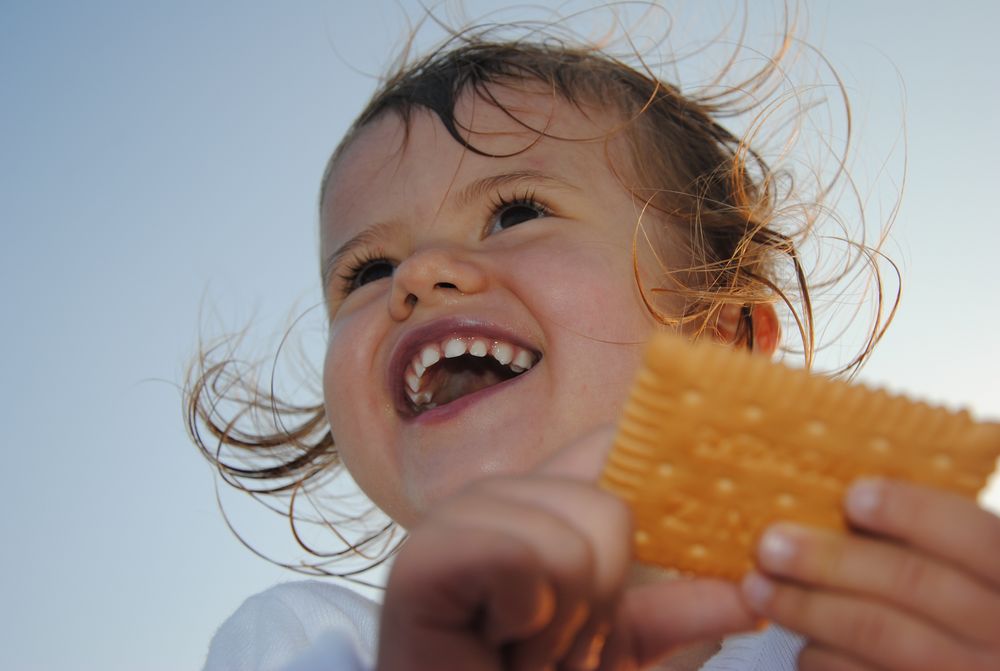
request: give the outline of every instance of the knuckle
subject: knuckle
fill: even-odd
[[[905,553],[898,561],[891,574],[890,592],[896,599],[906,602],[911,601],[927,591],[928,584],[931,580],[930,565],[921,557],[912,553]]]
[[[858,613],[848,621],[846,634],[851,647],[862,650],[868,649],[872,650],[885,649],[889,643],[889,624],[884,614],[880,610],[866,609]]]

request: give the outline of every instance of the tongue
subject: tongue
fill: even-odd
[[[503,381],[500,377],[491,371],[477,372],[466,370],[446,377],[441,387],[436,390],[431,400],[438,405],[446,404],[458,398],[475,392]]]
[[[433,389],[432,402],[439,406],[453,401],[459,398],[506,380],[498,372],[488,365],[474,365],[470,366],[468,361],[449,360],[438,366],[433,379],[429,381],[429,388]]]

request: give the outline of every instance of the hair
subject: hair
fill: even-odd
[[[608,152],[609,165],[621,183],[645,206],[636,228],[636,243],[660,240],[665,232],[681,233],[691,264],[684,268],[664,268],[659,283],[639,288],[650,312],[664,324],[688,327],[694,335],[712,327],[722,305],[739,305],[742,318],[735,339],[752,347],[753,307],[764,303],[784,303],[797,333],[804,365],[810,368],[816,348],[812,287],[860,273],[872,277],[878,308],[859,352],[833,374],[851,375],[862,365],[885,330],[896,306],[883,318],[883,288],[876,261],[882,252],[861,242],[845,243],[854,253],[835,278],[813,279],[799,254],[799,245],[813,235],[817,222],[831,213],[826,199],[844,176],[842,156],[832,177],[806,199],[798,192],[790,172],[772,168],[752,144],[777,116],[775,98],[784,73],[780,66],[792,43],[790,31],[762,68],[729,86],[686,94],[658,77],[639,58],[634,66],[598,48],[534,32],[522,39],[495,40],[495,27],[455,33],[441,46],[415,61],[404,56],[358,117],[332,155],[323,179],[322,202],[329,177],[345,148],[373,121],[395,113],[408,129],[414,111],[428,111],[436,115],[453,139],[472,152],[491,157],[468,140],[455,113],[456,100],[469,93],[519,119],[495,95],[496,88],[538,84],[584,113],[597,107],[610,111],[617,122],[606,138],[623,137],[629,152],[626,165],[616,165]],[[329,554],[308,547],[296,530],[298,496],[317,490],[342,469],[322,402],[297,404],[280,399],[271,386],[261,386],[232,355],[233,349],[224,344],[204,349],[190,369],[186,391],[186,419],[191,438],[227,482],[256,496],[284,497],[297,541],[318,560],[288,567],[314,574],[352,576],[358,571],[329,570],[342,559],[359,552],[377,564],[392,547],[391,522],[384,520],[354,539],[338,534],[345,548]],[[726,129],[719,120],[755,112],[749,131],[740,138]],[[674,315],[658,310],[656,296],[663,293],[683,298],[683,309]],[[369,517],[364,514],[342,516],[338,523],[312,518],[331,529]],[[546,129],[530,129],[544,137]]]

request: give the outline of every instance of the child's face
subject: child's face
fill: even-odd
[[[602,140],[615,118],[591,111],[588,115],[548,94],[520,92],[494,87],[493,91],[524,123],[561,138],[598,138],[591,142],[543,139],[494,106],[465,94],[455,112],[460,123],[471,129],[470,144],[492,154],[514,154],[504,158],[485,157],[462,148],[430,112],[416,112],[404,141],[404,124],[392,113],[372,123],[352,141],[332,172],[321,212],[323,263],[350,240],[361,241],[330,269],[326,290],[332,315],[323,384],[327,413],[337,448],[353,477],[372,500],[404,526],[412,525],[433,501],[482,476],[526,471],[578,436],[615,419],[627,393],[643,342],[657,325],[642,303],[634,278],[632,244],[640,207],[610,171],[608,151],[624,166],[619,140]],[[517,376],[502,361],[519,355],[533,367]],[[417,380],[413,361],[443,356]],[[450,348],[472,353],[446,360],[449,339],[457,338]]]

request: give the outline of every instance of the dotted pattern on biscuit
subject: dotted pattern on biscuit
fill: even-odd
[[[780,519],[829,528],[844,528],[841,504],[845,489],[853,479],[866,475],[898,478],[951,490],[972,498],[983,488],[1000,455],[1000,424],[974,422],[967,412],[955,412],[877,390],[817,376],[727,347],[705,343],[692,344],[677,336],[659,335],[651,341],[624,412],[614,446],[600,481],[603,487],[630,502],[634,516],[637,559],[694,574],[737,579],[752,567],[754,542],[766,526]]]

